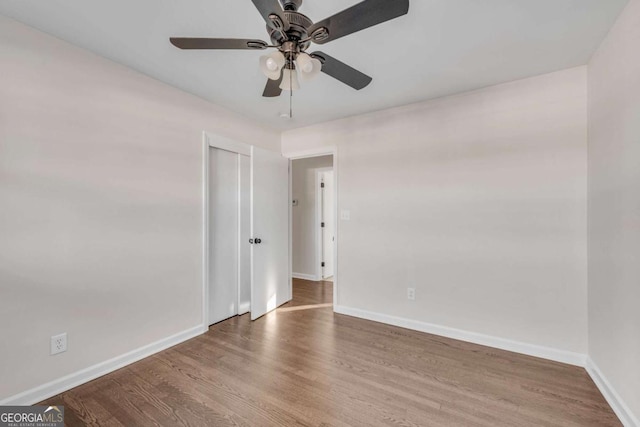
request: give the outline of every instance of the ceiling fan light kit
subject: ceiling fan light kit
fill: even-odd
[[[303,52],[298,55],[296,62],[299,68],[302,81],[309,81],[316,77],[322,70],[322,65],[321,61]]]
[[[284,55],[280,51],[276,51],[271,54],[261,56],[259,61],[261,70],[270,80],[279,80],[282,72],[282,83],[278,86],[283,90],[298,90],[300,86],[298,80],[298,76],[303,83],[314,79],[321,71],[322,67],[321,61],[303,52],[299,53],[293,62],[288,63]],[[289,85],[290,81],[296,82]]]
[[[181,49],[218,49],[263,50],[269,48],[275,49],[271,54],[260,56],[259,63],[261,71],[269,79],[263,93],[263,97],[276,97],[281,95],[282,90],[291,91],[300,89],[300,81],[308,82],[322,72],[357,90],[361,90],[372,82],[372,78],[323,52],[306,53],[312,43],[323,44],[407,14],[409,9],[409,0],[365,0],[328,18],[315,23],[309,18],[298,11],[304,0],[251,0],[254,5],[265,21],[272,44],[260,40],[246,39],[181,38],[170,38],[171,43]]]
[[[280,89],[288,91],[294,91],[300,89],[300,86],[297,74],[295,68],[285,68],[282,72],[282,77],[281,82],[279,86]]]
[[[261,71],[271,80],[279,80],[281,71],[286,64],[286,60],[284,54],[278,50],[276,50],[270,54],[261,56],[259,62]]]

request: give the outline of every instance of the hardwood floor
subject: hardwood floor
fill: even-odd
[[[42,404],[65,404],[66,425],[144,426],[151,425],[181,426],[294,426],[365,426],[378,425],[413,426],[620,426],[618,420],[584,369],[336,314],[331,311],[332,283],[317,283],[295,280],[293,301],[253,323],[244,315],[212,326],[208,333],[55,397]]]

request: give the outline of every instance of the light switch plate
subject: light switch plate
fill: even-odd
[[[349,221],[350,219],[350,211],[348,210],[342,210],[341,213],[341,220],[345,221]]]

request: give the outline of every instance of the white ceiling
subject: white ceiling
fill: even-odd
[[[0,0],[0,13],[130,67],[162,81],[278,129],[288,129],[461,92],[585,64],[629,0],[412,0],[408,15],[335,41],[317,48],[370,75],[374,80],[370,86],[358,92],[323,74],[293,94],[294,119],[281,119],[279,114],[288,110],[288,95],[273,100],[260,97],[266,81],[258,69],[258,59],[265,51],[180,51],[168,42],[170,36],[227,37],[268,39],[264,22],[250,0]],[[359,0],[305,0],[300,11],[317,21],[359,2]]]

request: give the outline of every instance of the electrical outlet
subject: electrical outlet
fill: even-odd
[[[67,351],[67,332],[62,334],[56,335],[51,337],[50,350],[51,350],[50,354],[53,355],[61,353]]]
[[[408,288],[407,291],[407,296],[408,300],[415,300],[415,288]]]

